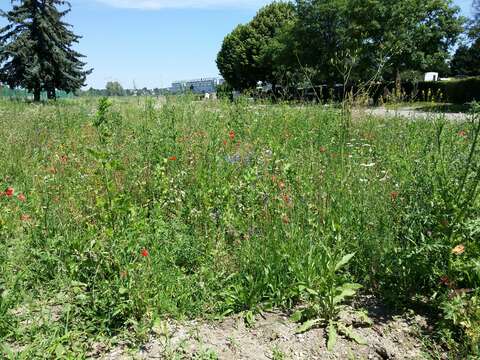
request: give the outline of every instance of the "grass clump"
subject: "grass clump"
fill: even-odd
[[[435,121],[365,118],[346,127],[339,110],[318,107],[262,106],[245,103],[200,103],[172,98],[161,106],[151,99],[143,101],[74,100],[45,105],[0,102],[0,187],[2,191],[0,221],[0,340],[20,347],[25,357],[79,356],[89,350],[89,339],[122,335],[126,329],[142,340],[154,322],[166,317],[220,316],[245,311],[249,320],[257,309],[271,307],[290,308],[299,303],[311,304],[306,321],[320,317],[332,325],[339,304],[363,286],[362,292],[375,294],[399,309],[418,299],[443,315],[440,324],[442,342],[454,352],[478,353],[479,320],[478,303],[480,277],[479,256],[479,118],[474,113],[467,123],[448,123],[439,116]],[[39,321],[26,327],[25,323],[33,313]],[[354,289],[335,303],[344,288]],[[349,260],[336,269],[343,259]]]

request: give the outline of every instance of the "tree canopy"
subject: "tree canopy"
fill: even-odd
[[[119,82],[113,81],[115,82],[108,82],[106,85],[106,95],[109,96],[121,96],[125,95],[125,91]]]
[[[480,35],[480,0],[473,0],[473,5],[472,3],[473,11],[473,18],[471,22],[470,31],[470,36],[474,38],[478,38]]]
[[[480,75],[480,0],[474,0],[472,5],[473,15],[472,19],[468,23],[466,29],[466,36],[462,44],[458,47],[450,64],[451,74],[457,76],[461,75],[466,76],[475,76]]]
[[[7,20],[8,24],[0,30],[0,81],[7,84],[11,87],[21,87],[33,92],[35,101],[40,100],[41,91],[46,91],[49,98],[52,99],[56,97],[56,90],[63,90],[67,92],[72,92],[84,85],[86,77],[93,70],[83,70],[86,64],[80,60],[84,56],[73,49],[73,45],[79,41],[80,37],[74,34],[69,25],[62,20],[71,10],[71,6],[68,1],[60,0],[12,0],[13,8],[9,11],[0,13]]]
[[[252,21],[245,25],[238,25],[224,40],[220,51],[217,57],[217,64],[221,74],[230,85],[239,90],[242,90],[254,87],[258,81],[268,81],[274,83],[276,79],[274,62],[268,49],[268,45],[273,39],[285,23],[294,18],[295,14],[295,10],[292,4],[281,2],[275,2],[260,9]]]
[[[469,46],[467,45],[461,45],[457,50],[451,62],[451,69],[452,75],[475,76],[480,75],[480,39],[478,39]]]
[[[449,0],[297,0],[298,18],[295,31],[299,42],[300,58],[304,63],[317,67],[322,81],[341,80],[347,72],[351,78],[366,81],[376,75],[385,79],[394,79],[402,72],[408,70],[426,71],[431,70],[446,70],[449,51],[462,31],[462,19],[459,15],[459,9]]]
[[[278,82],[285,73],[295,74],[298,80],[304,75],[316,83],[330,83],[348,81],[368,81],[373,79],[396,80],[404,71],[431,71],[448,72],[448,61],[451,50],[463,30],[464,19],[460,15],[460,9],[448,0],[297,0],[293,4],[275,3],[262,9],[250,23],[238,27],[226,37],[217,61],[220,71],[230,85],[240,90],[253,86],[258,81],[267,81],[273,84]],[[258,24],[262,20],[271,25],[265,36],[258,36]]]

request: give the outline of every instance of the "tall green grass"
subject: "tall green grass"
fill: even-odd
[[[330,294],[333,286],[352,281],[363,285],[363,292],[376,295],[396,309],[419,300],[442,314],[440,326],[443,343],[455,352],[478,353],[479,327],[480,242],[479,201],[480,160],[478,146],[479,120],[476,114],[467,123],[448,123],[440,115],[425,121],[418,120],[365,118],[354,120],[347,129],[339,111],[318,106],[258,105],[247,103],[204,103],[172,98],[163,104],[153,99],[115,101],[77,100],[44,105],[0,101],[0,191],[14,188],[14,196],[0,196],[0,341],[22,345],[24,357],[79,356],[87,350],[89,337],[113,336],[129,330],[142,337],[153,322],[164,317],[211,317],[271,307],[286,308]],[[59,320],[24,327],[17,315],[26,304],[30,307],[55,307]],[[349,254],[356,254],[343,270],[331,273],[331,265]]]

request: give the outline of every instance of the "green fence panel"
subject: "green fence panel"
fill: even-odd
[[[23,89],[12,89],[8,87],[0,87],[0,98],[23,99],[33,99],[33,94]],[[66,91],[57,91],[56,95],[58,99],[73,98],[75,94],[69,93],[64,92]],[[46,100],[48,95],[44,91],[41,95],[42,100]]]

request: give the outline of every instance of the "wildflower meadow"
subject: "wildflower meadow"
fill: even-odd
[[[422,308],[431,316],[432,330],[425,341],[425,354],[439,346],[449,353],[467,357],[479,355],[480,331],[480,186],[480,118],[475,106],[467,121],[449,122],[439,113],[428,119],[382,118],[359,114],[353,117],[343,109],[319,105],[258,104],[249,102],[195,101],[187,96],[174,98],[71,99],[36,105],[23,102],[0,101],[0,353],[7,358],[84,358],[96,340],[121,336],[134,345],[145,340],[154,325],[165,319],[219,318],[242,313],[247,324],[267,309],[293,310],[301,332],[317,326],[329,328],[329,347],[346,328],[338,321],[339,308],[353,300],[372,295],[396,313]]]

